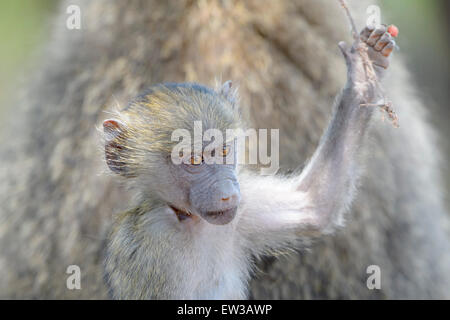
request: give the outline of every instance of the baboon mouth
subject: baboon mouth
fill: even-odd
[[[227,224],[233,220],[235,216],[237,211],[237,207],[227,209],[214,211],[207,211],[199,214],[201,217],[209,223],[219,225],[223,225]],[[185,210],[180,209],[170,204],[167,205],[173,210],[177,217],[179,221],[183,221],[187,219],[196,217],[196,215],[192,213]]]
[[[202,218],[203,218],[208,222],[212,224],[221,225],[227,224],[233,220],[235,216],[237,211],[237,207],[227,209],[214,211],[205,211],[207,212],[201,214]]]
[[[227,213],[232,210],[234,210],[234,208],[230,209],[217,211],[210,211],[206,212],[206,215],[211,216],[219,216]]]

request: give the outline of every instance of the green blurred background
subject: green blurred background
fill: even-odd
[[[32,58],[36,55],[39,45],[43,45],[45,37],[48,33],[50,25],[49,18],[56,10],[58,1],[54,0],[0,0],[0,97],[0,119],[4,119],[5,111],[11,111],[12,106],[8,104],[11,93],[18,84],[19,77],[26,77],[23,73],[29,68],[32,62]]]
[[[450,47],[450,1],[444,0],[382,0],[382,21],[393,21],[399,27],[401,35],[398,44],[407,62],[421,93],[431,111],[431,122],[440,129],[446,162],[450,159],[449,155],[450,147],[450,127],[447,123],[450,115],[449,103],[450,99],[449,81],[450,69],[449,57]],[[10,102],[11,94],[20,84],[19,79],[26,79],[26,73],[33,64],[33,60],[49,33],[51,17],[58,9],[58,0],[0,0],[0,37],[1,41],[0,54],[0,123],[6,119],[6,113],[15,111]],[[450,172],[447,165],[445,177],[450,191]]]

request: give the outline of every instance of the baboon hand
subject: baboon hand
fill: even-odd
[[[388,31],[387,25],[380,25],[375,27],[371,26],[367,26],[361,31],[359,39],[352,44],[351,48],[347,48],[346,42],[340,42],[339,47],[345,58],[348,70],[348,79],[351,84],[359,88],[363,87],[367,87],[368,82],[373,83],[374,77],[371,73],[371,68],[367,68],[367,62],[371,63],[376,76],[376,80],[380,81],[389,65],[390,56],[395,46],[395,42],[392,35]],[[364,56],[368,57],[365,61]],[[371,94],[377,94],[373,92]]]
[[[360,36],[360,40],[367,44],[368,48],[368,55],[375,67],[386,69],[389,65],[389,58],[392,52],[395,47],[395,41],[392,35],[390,34],[386,25],[381,25],[377,27],[366,26],[361,32]]]

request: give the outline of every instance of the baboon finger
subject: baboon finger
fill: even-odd
[[[361,31],[360,35],[360,39],[365,42],[367,41],[370,35],[374,29],[374,26],[372,25],[368,25]]]
[[[381,26],[377,26],[370,35],[366,43],[371,46],[374,46],[376,43],[380,38],[386,31],[387,29],[385,25],[379,25]]]
[[[376,43],[374,47],[374,48],[376,51],[380,51],[392,40],[392,36],[387,32],[386,31]]]
[[[395,47],[395,41],[393,40],[391,40],[382,50],[381,52],[383,56],[388,57],[391,53]]]

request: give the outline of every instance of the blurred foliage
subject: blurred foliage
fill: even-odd
[[[29,60],[42,40],[47,27],[52,10],[57,2],[56,0],[0,0],[0,37],[1,41],[0,48],[0,116],[2,115],[3,103],[8,95],[7,93],[12,89],[17,73],[24,70],[23,66],[27,65]]]
[[[447,112],[447,102],[450,97],[450,91],[448,90],[450,71],[449,52],[450,54],[450,38],[448,20],[450,17],[449,8],[450,10],[449,1],[445,0],[397,0],[393,1],[382,1],[383,6],[382,11],[386,14],[382,18],[383,22],[393,22],[399,27],[400,33],[400,37],[398,43],[400,50],[406,58],[410,68],[414,75],[419,86],[424,89],[427,96],[442,107],[442,111]]]

